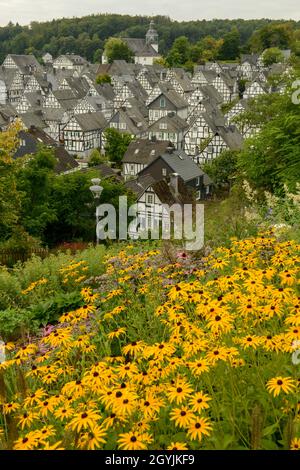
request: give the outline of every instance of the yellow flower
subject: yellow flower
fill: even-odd
[[[175,383],[167,389],[166,394],[170,402],[175,402],[176,404],[180,404],[186,400],[193,391],[192,387],[188,382],[183,379],[177,379]]]
[[[126,333],[126,328],[122,327],[121,327],[107,334],[107,336],[109,339],[118,338],[122,335]]]
[[[39,417],[38,413],[34,412],[24,412],[19,418],[19,419],[18,423],[22,430],[26,427],[30,426],[33,422],[39,418]]]
[[[168,445],[167,450],[179,451],[184,450],[188,450],[188,448],[186,444],[185,443],[177,442],[171,442],[169,446]]]
[[[78,444],[81,449],[93,450],[98,449],[102,447],[102,445],[106,443],[105,437],[107,433],[107,431],[100,426],[98,425],[94,425],[94,426],[80,436]]]
[[[212,400],[211,399],[210,397],[202,392],[196,392],[190,399],[189,404],[192,408],[193,411],[201,413],[200,412],[204,409],[210,408],[209,407],[208,401]]]
[[[188,438],[189,436],[191,440],[197,440],[197,438],[200,442],[202,439],[203,434],[207,436],[211,433],[212,427],[210,423],[207,418],[204,418],[198,417],[191,423],[187,431]]]
[[[175,425],[181,428],[185,428],[196,418],[194,413],[188,407],[184,406],[182,407],[173,409],[170,414],[170,419],[171,421],[175,421]]]
[[[267,390],[275,396],[279,395],[282,391],[287,394],[293,391],[294,388],[296,387],[295,382],[292,378],[288,377],[277,377],[270,379],[267,383]]]
[[[296,450],[300,451],[300,438],[294,438],[291,442],[290,450]]]
[[[123,433],[119,435],[118,443],[119,445],[119,449],[126,450],[143,450],[147,449],[147,440],[149,443],[150,436],[145,433],[141,434],[137,432],[129,432],[127,433]]]
[[[91,429],[96,425],[98,420],[100,419],[100,415],[94,410],[86,410],[88,411],[83,411],[75,416],[68,425],[67,427],[71,428],[73,430],[78,432],[82,429]]]
[[[17,450],[32,450],[38,446],[39,445],[39,441],[34,432],[31,432],[26,435],[27,436],[21,437],[15,441],[13,449]]]

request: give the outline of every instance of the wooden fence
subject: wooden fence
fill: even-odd
[[[38,257],[45,258],[49,253],[48,249],[38,248],[40,249],[20,250],[4,249],[0,249],[0,264],[10,267],[20,261],[20,262],[24,262],[29,259],[33,255],[40,256]]]

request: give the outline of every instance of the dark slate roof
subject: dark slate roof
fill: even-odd
[[[161,96],[165,96],[177,109],[181,109],[189,107],[188,106],[188,104],[186,100],[179,94],[174,90],[171,89],[167,90],[165,89],[161,94],[153,99],[148,105],[150,108],[157,100],[158,102]]]
[[[71,61],[73,64],[74,65],[85,65],[87,62],[88,61],[84,58],[78,55],[74,54],[63,54],[56,59],[56,60],[62,57],[64,57]]]
[[[165,116],[154,122],[154,123],[149,126],[148,130],[154,132],[161,132],[162,130],[159,126],[162,122],[166,123],[167,127],[166,131],[171,132],[176,132],[183,131],[190,126],[189,125],[185,120],[184,120],[175,114],[170,113],[172,114]]]
[[[231,150],[239,150],[243,147],[244,139],[241,134],[238,130],[234,125],[231,125],[227,127],[218,127],[217,130],[218,135],[221,136],[224,141]]]
[[[156,140],[138,139],[131,142],[127,149],[122,161],[124,163],[137,163],[147,165],[157,158],[161,154],[166,152],[167,147],[172,144],[169,142]]]
[[[130,108],[125,108],[121,107],[112,117],[110,122],[125,122],[127,125],[127,129],[124,131],[136,135],[138,135],[147,131],[148,124],[138,108],[134,107]]]
[[[78,167],[78,164],[74,158],[61,146],[57,146],[56,142],[47,134],[40,129],[33,126],[27,131],[20,131],[19,135],[26,143],[25,147],[20,146],[16,153],[15,152],[14,158],[18,158],[27,155],[36,153],[39,144],[45,145],[54,148],[54,154],[57,160],[54,170],[57,174],[63,173],[74,169]]]
[[[141,176],[138,178],[133,180],[129,180],[125,182],[125,186],[134,193],[136,194],[138,200],[141,197],[147,189],[155,183],[155,180],[151,175],[148,174]]]
[[[86,172],[91,170],[95,170],[99,172],[100,177],[105,178],[103,179],[109,178],[113,178],[118,180],[119,181],[123,181],[123,179],[119,173],[118,174],[118,170],[113,169],[112,167],[106,164],[102,163],[101,164],[91,167],[81,168],[80,171],[82,172]]]
[[[41,107],[42,100],[42,96],[40,92],[38,91],[36,92],[32,92],[24,93],[24,95],[22,96],[26,97],[27,100],[33,109],[36,109]]]
[[[113,101],[115,96],[115,93],[113,88],[111,84],[107,83],[105,83],[101,85],[97,84],[95,84],[95,88],[99,95],[104,97],[107,101]]]
[[[152,185],[152,188],[162,204],[166,204],[171,207],[174,204],[191,204],[194,200],[193,191],[185,185],[181,178],[178,176],[178,193],[176,194],[170,182],[167,182],[165,179],[157,182]]]
[[[146,43],[145,39],[135,38],[120,38],[125,42],[126,42],[129,48],[131,49],[135,56],[141,56],[158,57],[160,56],[151,45]]]
[[[20,119],[28,129],[32,126],[42,129],[46,128],[48,126],[47,125],[44,120],[42,112],[38,111],[34,112],[28,112],[24,113],[19,116]]]
[[[170,206],[174,204],[187,204],[193,202],[194,198],[192,189],[186,187],[182,179],[178,176],[178,193],[176,194],[170,182],[165,179],[158,181],[156,181],[150,174],[140,175],[137,179],[127,181],[125,185],[127,188],[136,194],[137,199],[140,199],[145,192],[149,187],[153,187],[152,188],[162,204],[166,204]]]
[[[204,173],[197,165],[192,158],[187,155],[184,151],[176,150],[171,153],[165,153],[160,156],[167,164],[170,168],[182,178],[184,182],[190,181],[192,179],[202,176]]]
[[[77,114],[72,118],[76,120],[83,131],[96,130],[103,129],[107,126],[107,122],[104,116],[101,112],[97,112],[93,113],[87,113]]]
[[[46,121],[52,121],[61,122],[62,118],[64,114],[64,110],[61,108],[50,108],[46,107],[44,108],[43,109],[43,119]]]
[[[183,90],[183,92],[187,93],[193,91],[195,88],[196,87],[192,84],[191,79],[188,75],[186,71],[183,70],[185,69],[180,68],[177,68],[173,69],[175,72],[175,79],[182,88]]]
[[[34,67],[37,70],[42,70],[41,66],[38,62],[34,55],[23,55],[9,54],[9,55],[13,60],[17,67],[18,67],[22,74],[28,74],[30,70],[30,67]]]
[[[20,72],[16,69],[5,69],[5,68],[1,66],[0,73],[1,78],[3,79],[8,89],[9,90],[15,77],[18,73],[19,76]]]
[[[122,60],[116,60],[111,64],[100,64],[97,71],[97,75],[100,74],[107,74],[111,76],[130,76],[135,77],[136,73],[141,67],[136,64],[127,63],[126,61]]]
[[[203,94],[211,100],[218,104],[222,103],[223,102],[223,98],[219,92],[218,92],[214,86],[207,84],[199,86],[199,89]]]
[[[73,96],[77,98],[80,97],[84,96],[88,92],[90,87],[87,81],[84,77],[66,77],[64,79],[71,90],[73,92]]]
[[[252,65],[257,65],[257,63],[260,57],[260,54],[242,54],[241,58],[241,62],[242,64],[246,62],[248,62]]]
[[[137,99],[138,98],[128,98],[126,101],[128,104],[129,102],[128,107],[134,108],[139,110],[140,114],[146,119],[148,119],[148,116],[149,112],[147,106],[142,101]]]

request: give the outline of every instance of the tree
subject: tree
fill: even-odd
[[[111,84],[111,77],[107,74],[101,74],[96,77],[96,83],[101,85],[102,84],[107,83]]]
[[[13,159],[13,156],[19,144],[18,134],[20,127],[17,123],[5,132],[0,132],[0,212],[1,216],[0,221],[0,238],[5,238],[9,236],[12,230],[18,222],[20,212],[21,200],[21,195],[16,186],[17,176],[17,167],[16,163]]]
[[[107,57],[108,63],[112,63],[115,60],[124,60],[127,62],[132,62],[133,60],[133,56],[134,56],[133,52],[123,40],[119,38],[109,38],[105,43],[104,53]]]
[[[106,143],[105,148],[106,155],[109,160],[116,163],[119,167],[123,157],[129,145],[132,140],[132,136],[127,133],[121,133],[117,130],[113,128],[108,128],[104,133],[104,138]]]
[[[215,186],[219,189],[230,189],[231,185],[235,178],[237,173],[237,168],[238,152],[230,150],[225,150],[215,159],[210,163],[204,164],[202,168],[204,172],[208,174],[212,180]]]
[[[23,166],[18,170],[17,189],[22,192],[22,200],[21,217],[22,225],[30,235],[37,237],[43,238],[43,234],[46,226],[51,222],[56,219],[56,214],[50,203],[50,198],[51,190],[55,176],[54,169],[56,162],[53,149],[41,146],[35,155],[25,156],[22,160]]]
[[[267,25],[255,32],[252,36],[250,40],[250,45],[253,52],[260,52],[266,49],[277,47],[281,49],[287,49],[291,46],[293,39],[293,28],[291,23],[286,23],[274,24],[272,23]]]
[[[247,122],[251,124],[259,124],[261,128],[260,133],[256,136],[247,140],[243,149],[238,156],[238,166],[239,170],[252,186],[258,189],[265,190],[276,193],[282,193],[285,184],[293,191],[300,180],[300,108],[299,104],[294,104],[291,98],[293,90],[288,82],[285,94],[274,93],[270,94],[268,98],[264,97],[259,98],[250,105],[250,109],[247,114]]]
[[[104,155],[100,153],[98,149],[93,149],[90,155],[88,165],[90,167],[96,166],[102,163],[107,162],[107,157]]]
[[[239,57],[240,51],[240,47],[241,43],[240,38],[240,34],[237,28],[233,28],[231,31],[224,36],[224,40],[222,46],[220,47],[219,58],[225,60],[233,60]]]
[[[92,178],[99,177],[99,173],[92,169],[85,172],[78,171],[70,174],[57,176],[54,180],[50,199],[51,204],[58,217],[47,226],[44,237],[49,246],[54,246],[65,241],[93,241],[95,238],[95,203],[90,190],[91,182]],[[101,180],[101,184],[103,188],[100,203],[109,203],[113,205],[118,213],[118,208],[119,196],[127,195],[127,190],[123,183],[112,180],[109,178]],[[133,199],[129,199],[130,203]]]
[[[284,56],[280,49],[276,47],[266,49],[264,53],[262,58],[264,66],[267,67],[272,65],[276,63],[282,63],[284,60]]]
[[[184,65],[189,59],[190,57],[190,48],[191,46],[187,37],[183,36],[179,36],[181,37],[176,38],[170,51],[168,55],[167,56],[166,60],[169,66],[174,67],[180,66]]]
[[[210,61],[216,59],[219,55],[220,50],[223,44],[223,39],[219,39],[219,40],[216,39],[211,36],[206,36],[201,40],[201,44],[203,49],[203,59],[206,60]]]

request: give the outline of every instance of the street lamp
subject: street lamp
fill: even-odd
[[[101,179],[99,178],[93,178],[92,180],[91,178],[92,186],[89,188],[92,193],[94,197],[94,199],[99,200],[104,187],[100,186]],[[96,209],[96,242],[98,246],[99,242],[97,227],[98,223],[97,208]]]

